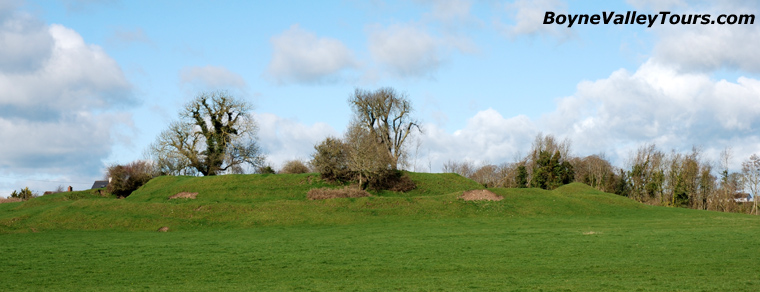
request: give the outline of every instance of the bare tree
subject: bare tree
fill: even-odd
[[[601,153],[597,155],[592,155],[582,158],[574,158],[569,161],[574,165],[575,175],[575,181],[582,182],[599,190],[611,192],[615,190],[607,189],[611,184],[611,182],[614,178],[615,169],[605,158],[605,154]]]
[[[758,201],[758,195],[760,191],[760,157],[756,154],[752,154],[747,160],[742,163],[742,172],[743,182],[746,188],[752,193],[753,203],[753,207],[752,211],[758,216],[758,207],[757,209]]]
[[[643,202],[659,198],[660,204],[663,204],[665,200],[665,186],[667,179],[665,175],[665,154],[656,148],[655,144],[646,144],[638,148],[637,152],[629,158],[629,163],[630,170],[628,174],[631,191],[630,196],[639,201]],[[670,165],[673,171],[669,173],[676,174],[680,172],[680,153],[679,156],[674,158],[673,163]]]
[[[485,187],[495,187],[500,180],[501,179],[500,174],[499,167],[495,165],[486,163],[486,164],[478,168],[474,171],[470,177],[473,180],[481,184]]]
[[[443,173],[455,173],[460,175],[464,177],[470,178],[475,171],[475,167],[473,163],[469,161],[459,162],[449,160],[443,164]]]
[[[388,154],[391,159],[391,166],[395,170],[405,155],[403,146],[405,141],[414,130],[420,130],[418,122],[411,117],[413,109],[407,95],[397,93],[393,88],[382,88],[372,92],[360,89],[356,89],[354,95],[349,99],[349,103],[353,109],[356,121],[369,131],[370,135],[379,143]]]
[[[737,204],[734,200],[734,195],[740,187],[740,183],[736,181],[736,173],[730,173],[729,169],[731,160],[733,155],[731,147],[726,147],[720,154],[719,165],[720,163],[720,182],[719,189],[713,198],[709,199],[711,207],[711,209],[726,212],[734,212],[737,208]]]
[[[239,171],[242,164],[249,164],[254,167],[263,163],[263,156],[256,140],[257,127],[250,113],[252,107],[245,102],[237,99],[222,91],[202,93],[189,103],[180,114],[180,120],[171,124],[169,128],[160,134],[157,140],[149,149],[150,157],[154,159],[161,170],[168,174],[179,174],[183,172],[193,172],[186,169],[191,168],[206,176],[220,174],[226,171]]]

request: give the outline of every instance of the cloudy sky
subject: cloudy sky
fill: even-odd
[[[540,132],[572,140],[574,155],[603,154],[622,167],[630,151],[645,143],[656,143],[661,150],[688,151],[693,146],[703,147],[705,157],[713,160],[726,145],[734,148],[734,168],[752,153],[760,153],[760,20],[753,25],[573,25],[543,25],[544,12],[587,14],[670,11],[675,14],[760,14],[760,1],[681,1],[677,0],[579,1],[548,0],[530,1],[451,0],[228,1],[10,0],[0,0],[0,197],[25,186],[41,192],[63,185],[85,190],[104,174],[104,166],[143,158],[144,150],[177,115],[179,108],[200,91],[224,89],[254,104],[260,141],[275,169],[288,159],[308,158],[316,142],[330,135],[341,136],[351,116],[346,101],[355,88],[372,89],[389,86],[407,94],[425,128],[411,151],[416,152],[413,171],[439,171],[446,160],[498,163],[511,162],[529,150],[531,140]]]

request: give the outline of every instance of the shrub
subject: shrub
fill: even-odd
[[[270,166],[272,165],[264,165],[257,167],[255,171],[256,174],[274,174],[277,172]]]
[[[138,160],[125,165],[115,165],[108,168],[107,175],[109,178],[109,183],[107,187],[108,192],[119,197],[126,197],[153,178],[156,172],[151,164],[145,161]]]
[[[401,175],[403,176],[399,176],[394,180],[393,180],[391,185],[389,186],[388,190],[396,192],[405,192],[413,190],[416,188],[416,184],[412,181],[410,177],[406,175]]]
[[[5,203],[21,202],[22,200],[18,198],[14,198],[10,197],[8,198],[4,198],[0,197],[0,204]]]
[[[309,190],[306,197],[310,200],[316,200],[338,198],[347,198],[366,197],[371,196],[369,193],[357,187],[347,186],[345,188],[339,189],[322,188]]]
[[[308,173],[309,169],[303,161],[299,160],[290,160],[285,163],[283,167],[280,171],[279,173],[286,174],[295,174]]]
[[[33,192],[27,187],[26,187],[17,192],[14,190],[11,194],[10,198],[14,198],[18,199],[23,200],[25,201],[38,196],[38,194]]]
[[[400,171],[394,170],[386,170],[376,174],[368,178],[367,188],[369,189],[378,191],[383,190],[387,190],[397,192],[404,192],[412,190],[416,188],[416,184],[407,176]]]
[[[328,137],[319,144],[315,146],[315,153],[313,154],[311,163],[315,171],[319,172],[322,178],[328,181],[349,181],[352,177],[351,173],[348,167],[348,149],[346,144],[338,138]]]

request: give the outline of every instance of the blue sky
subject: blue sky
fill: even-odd
[[[277,168],[286,160],[308,158],[315,143],[330,135],[340,136],[351,116],[346,100],[356,87],[373,90],[387,85],[407,94],[424,126],[411,170],[438,171],[446,160],[471,161],[477,164],[512,162],[526,152],[538,132],[572,139],[574,155],[604,154],[619,166],[624,166],[628,153],[644,143],[656,143],[660,149],[684,151],[695,145],[702,147],[705,160],[717,160],[717,153],[731,145],[736,166],[752,153],[760,153],[760,57],[756,53],[760,38],[760,24],[748,25],[586,25],[566,26],[542,24],[544,12],[594,14],[604,11],[650,13],[756,13],[760,10],[756,1],[565,1],[559,0],[525,1],[448,0],[436,1],[238,1],[0,0],[0,149],[0,196],[27,185],[40,192],[65,184],[84,190],[103,175],[105,166],[143,158],[143,151],[176,116],[181,106],[200,91],[223,89],[252,103],[260,127],[259,138],[271,164]]]

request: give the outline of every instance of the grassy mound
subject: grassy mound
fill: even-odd
[[[154,290],[158,291],[217,290],[309,290],[332,291],[440,290],[601,291],[758,291],[760,276],[752,272],[760,257],[753,247],[760,239],[760,218],[756,216],[648,206],[576,183],[550,191],[538,189],[488,189],[505,199],[498,201],[466,201],[457,198],[466,190],[481,189],[478,184],[456,175],[409,173],[419,188],[405,193],[379,192],[370,197],[306,200],[307,191],[316,188],[343,188],[320,181],[315,174],[285,175],[240,175],[202,178],[188,177],[164,177],[155,179],[126,199],[103,197],[96,191],[53,194],[23,202],[0,204],[0,231],[1,235],[0,260],[6,268],[0,275],[0,290]],[[198,193],[196,199],[167,199],[180,192]],[[170,232],[155,232],[164,225]]]
[[[254,203],[281,200],[305,200],[307,192],[313,188],[336,187],[321,180],[318,174],[312,173],[308,174],[279,174],[229,175],[205,177],[175,176],[166,176],[155,178],[129,196],[125,200],[129,202],[145,202],[162,203],[167,201],[169,197],[181,192],[199,193],[196,197],[196,203]]]
[[[372,197],[331,199],[315,201],[307,200],[307,192],[312,189],[345,187],[322,181],[317,174],[233,175],[210,177],[161,177],[154,179],[125,199],[102,197],[96,190],[49,195],[23,202],[0,204],[0,233],[60,230],[154,230],[162,226],[168,226],[173,230],[190,230],[200,228],[246,228],[262,226],[337,225],[400,219],[408,220],[455,218],[557,216],[584,217],[595,216],[636,216],[653,208],[616,195],[600,192],[582,184],[571,184],[552,191],[537,189],[489,189],[496,194],[505,198],[500,201],[465,201],[458,198],[464,190],[483,189],[479,184],[455,174],[407,173],[418,187],[406,193],[382,191],[373,193]],[[196,199],[168,199],[179,193],[197,193]]]

